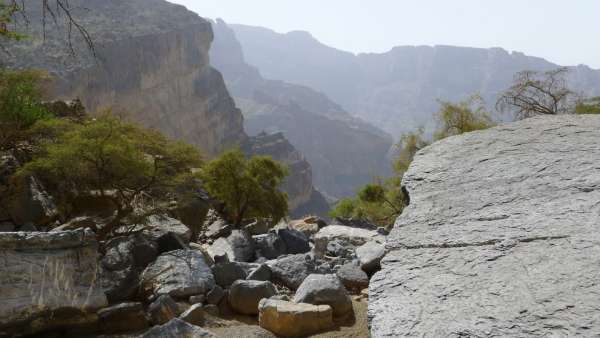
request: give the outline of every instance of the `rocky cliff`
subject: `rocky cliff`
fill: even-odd
[[[534,118],[443,140],[419,152],[403,180],[411,201],[388,238],[387,247],[391,250],[382,262],[382,270],[371,280],[369,312],[373,337],[589,337],[599,335],[597,297],[600,287],[596,281],[600,262],[598,223],[600,192],[599,157],[600,118],[596,116],[558,116]]]
[[[129,113],[129,117],[150,127],[156,128],[169,135],[197,145],[208,155],[214,155],[226,147],[244,140],[246,136],[243,130],[243,117],[228,93],[221,76],[209,63],[209,50],[213,37],[210,23],[182,7],[161,0],[95,1],[77,0],[69,2],[74,9],[73,15],[93,38],[97,59],[88,50],[78,34],[73,34],[76,55],[70,55],[65,38],[65,27],[60,19],[58,25],[48,25],[46,40],[41,38],[41,13],[35,11],[41,6],[32,6],[27,10],[31,25],[28,33],[32,38],[9,47],[10,55],[3,63],[14,68],[34,67],[48,70],[56,79],[51,96],[68,99],[79,97],[90,113],[108,107]]]
[[[211,63],[222,72],[228,87],[245,116],[246,128],[249,134],[255,135],[263,131],[272,132],[282,132],[306,157],[312,166],[315,185],[330,196],[341,197],[353,195],[358,187],[372,181],[374,176],[390,174],[391,167],[386,156],[392,145],[392,139],[383,131],[349,114],[325,95],[303,86],[263,79],[258,70],[245,62],[243,50],[231,28],[219,19],[214,25],[215,40],[211,53]]]
[[[348,111],[384,130],[397,138],[404,132],[411,131],[420,126],[433,127],[432,114],[440,108],[437,100],[461,100],[475,93],[480,93],[492,109],[498,93],[509,86],[515,73],[524,70],[549,70],[559,66],[540,58],[527,56],[517,52],[510,53],[500,48],[483,49],[446,46],[408,46],[396,47],[386,53],[356,55],[326,46],[306,32],[293,32],[283,35],[264,28],[238,25],[231,25],[243,47],[247,62],[258,68],[265,77],[308,86],[324,93]],[[590,95],[600,95],[600,72],[585,66],[572,67],[569,80],[572,87]],[[497,119],[508,119],[508,115],[498,115]]]

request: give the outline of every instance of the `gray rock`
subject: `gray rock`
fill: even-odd
[[[253,260],[255,254],[254,251],[254,243],[251,236],[245,230],[235,230],[226,238],[218,238],[208,249],[210,256],[214,257],[218,255],[227,255],[230,261],[248,262]]]
[[[598,222],[600,191],[599,158],[600,116],[573,116],[539,117],[446,139],[420,151],[402,181],[412,200],[389,235],[387,245],[391,250],[382,261],[382,270],[371,279],[369,313],[373,337],[432,336],[572,337],[597,335],[597,298],[592,295],[600,294],[600,284],[596,282],[600,261]]]
[[[227,288],[236,281],[246,279],[247,275],[246,270],[237,262],[227,262],[225,263],[221,263],[215,264],[212,268],[212,270],[216,283],[223,288]]]
[[[297,230],[293,229],[279,229],[277,232],[278,236],[283,240],[287,249],[287,254],[299,254],[306,253],[310,251],[309,240],[307,236],[301,232]]]
[[[255,220],[251,223],[245,226],[244,225],[244,230],[248,232],[251,236],[259,235],[267,233],[270,229],[269,225],[267,221],[263,219],[257,219],[259,220]]]
[[[212,239],[217,239],[221,237],[226,237],[230,235],[233,228],[230,224],[222,218],[216,210],[212,209],[208,211],[204,225],[205,231],[203,235],[205,238]]]
[[[206,296],[204,295],[197,295],[195,296],[191,296],[189,299],[189,303],[193,305],[196,304],[201,304],[205,302],[206,300]]]
[[[219,308],[216,304],[206,304],[208,305],[204,305],[203,308],[204,312],[210,315],[215,316],[219,316],[220,313]]]
[[[140,331],[148,328],[148,321],[141,303],[137,302],[130,302],[128,303],[121,303],[98,311],[99,327],[102,333],[109,334]]]
[[[277,291],[273,284],[267,281],[252,281],[248,280],[244,281],[241,280],[236,282],[231,286],[228,298],[230,306],[238,313],[248,315],[255,315],[259,313],[258,306],[261,299],[265,298],[269,298],[276,295]]]
[[[159,253],[162,253],[177,250],[186,249],[187,245],[190,241],[192,236],[192,231],[184,224],[178,220],[162,215],[152,216],[148,219],[147,224],[149,230],[145,231],[150,237],[153,240],[159,245]]]
[[[366,272],[370,274],[380,269],[380,263],[382,259],[385,255],[385,246],[382,244],[374,242],[369,242],[361,246],[356,249],[356,255],[360,263],[361,268]]]
[[[304,280],[309,275],[317,270],[316,264],[310,256],[305,254],[299,254],[297,255],[290,255],[282,257],[276,260],[269,261],[266,263],[270,268],[272,272],[272,280],[277,283],[279,283],[293,290],[296,290]]]
[[[257,256],[266,258],[267,259],[275,259],[287,253],[287,248],[284,241],[274,232],[271,232],[263,235],[253,236],[253,240],[255,241]]]
[[[0,298],[0,336],[11,336],[17,333],[21,335],[31,334],[52,328],[60,329],[65,326],[88,323],[95,320],[92,315],[95,311],[108,305],[106,297],[99,282],[99,269],[98,246],[95,236],[91,231],[81,229],[74,231],[47,233],[0,233]]]
[[[369,278],[367,274],[358,266],[354,264],[350,263],[344,265],[337,270],[336,274],[346,289],[352,292],[357,293],[369,286]]]
[[[296,292],[293,301],[297,303],[305,303],[317,305],[329,305],[332,307],[334,316],[343,316],[353,312],[352,301],[347,291],[336,275],[324,275],[312,274],[305,279]]]
[[[351,260],[355,258],[355,246],[347,240],[343,239],[334,239],[327,243],[326,252],[326,256],[330,257],[341,258],[345,260]]]
[[[261,264],[258,268],[254,270],[248,275],[246,279],[249,280],[266,281],[270,281],[272,276],[272,272],[270,268],[267,264]]]
[[[202,304],[194,304],[184,312],[181,314],[179,318],[190,324],[199,326],[203,325],[204,321],[204,312]]]
[[[11,184],[7,196],[3,203],[11,217],[12,221],[17,225],[34,224],[40,226],[50,224],[58,215],[58,211],[51,196],[47,193],[39,180],[34,177],[19,178],[15,183]]]
[[[355,228],[341,225],[330,225],[323,228],[314,236],[315,246],[315,255],[319,257],[324,256],[327,251],[328,244],[333,241],[337,240],[353,247],[357,247],[369,242],[373,241],[381,243],[385,242],[385,237],[374,230],[368,230],[359,228]]]
[[[274,299],[262,299],[259,304],[259,325],[264,328],[280,336],[296,338],[305,337],[329,329],[333,328],[334,324],[332,316],[332,308],[327,305],[322,305],[300,304]]]
[[[225,295],[223,288],[222,288],[218,285],[216,285],[213,289],[208,292],[206,296],[206,300],[209,304],[218,305]]]
[[[161,295],[148,306],[148,313],[150,317],[150,320],[153,325],[160,325],[165,323],[178,316],[179,314],[179,308],[176,302],[167,294]]]
[[[142,291],[147,295],[155,295],[168,294],[174,298],[182,298],[186,299],[194,295],[201,295],[212,289],[215,285],[215,281],[212,272],[205,259],[202,253],[194,250],[178,250],[165,253],[159,256],[156,261],[147,267],[144,271],[141,277],[141,281]]]
[[[188,323],[180,319],[176,318],[163,325],[154,327],[142,335],[138,336],[138,338],[219,338],[211,332],[197,326]]]

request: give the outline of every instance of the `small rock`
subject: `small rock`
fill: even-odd
[[[227,288],[236,281],[246,279],[247,274],[244,268],[236,262],[228,262],[226,263],[221,263],[215,264],[212,268],[212,270],[216,283],[223,288]]]
[[[352,301],[347,291],[336,275],[326,275],[310,274],[304,281],[297,290],[293,301],[297,303],[307,303],[317,305],[321,305],[325,304],[331,306],[333,310],[334,316],[341,316],[353,312]]]
[[[244,230],[235,230],[226,238],[219,238],[207,249],[212,258],[218,255],[227,255],[230,261],[248,262],[253,260],[255,255],[254,242],[251,236]]]
[[[225,294],[223,288],[219,287],[221,286],[216,285],[206,296],[206,301],[210,304],[216,305],[220,303]]]
[[[254,315],[259,313],[258,306],[261,299],[265,298],[269,298],[276,295],[277,291],[273,284],[267,281],[240,281],[235,282],[231,287],[228,299],[232,309],[238,313],[248,315]]]
[[[177,304],[170,296],[166,295],[160,295],[154,302],[149,305],[148,310],[150,320],[153,325],[160,325],[165,323],[176,317],[179,313],[179,308]]]
[[[369,278],[367,274],[359,267],[351,263],[343,266],[336,273],[338,277],[347,290],[354,292],[358,292],[363,289],[368,287],[369,283]]]
[[[204,320],[204,312],[202,304],[195,304],[191,306],[191,307],[181,314],[179,318],[193,325],[201,326],[203,324]]]
[[[269,281],[271,280],[272,272],[268,265],[266,264],[261,264],[258,268],[254,270],[248,275],[246,279],[249,280],[265,281]]]
[[[136,338],[219,338],[216,335],[204,329],[194,325],[192,325],[180,319],[176,318],[163,325],[154,327],[145,333]]]
[[[310,251],[309,238],[299,231],[292,229],[281,229],[277,231],[278,236],[282,239],[286,246],[288,254],[299,254],[306,253]]]
[[[305,337],[334,327],[334,323],[332,317],[332,308],[327,305],[315,305],[290,302],[272,299],[262,299],[259,304],[259,325],[263,328],[268,330],[280,336],[293,338]]]
[[[123,303],[102,309],[98,311],[99,327],[102,332],[107,334],[129,332],[133,332],[143,330],[148,327],[148,321],[144,312],[143,305],[138,302],[130,302],[128,303]]]

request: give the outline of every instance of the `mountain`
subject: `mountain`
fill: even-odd
[[[238,145],[247,149],[260,149],[261,140],[248,136],[244,130],[243,117],[229,93],[221,74],[209,64],[209,50],[214,39],[211,23],[183,7],[161,0],[73,0],[68,3],[73,9],[72,15],[89,33],[94,41],[95,56],[78,34],[72,33],[75,54],[70,53],[66,39],[68,27],[61,20],[47,26],[46,37],[42,36],[42,14],[39,10],[41,6],[29,6],[27,13],[30,24],[26,33],[30,38],[6,46],[9,52],[1,62],[9,68],[36,68],[48,71],[54,79],[47,98],[71,100],[78,97],[92,115],[110,107],[115,112],[126,112],[126,117],[148,127],[157,129],[171,137],[186,141],[199,147],[209,158],[232,146]],[[326,209],[322,197],[313,188],[310,164],[292,147],[284,147],[288,154],[274,153],[293,169],[287,183],[291,209],[307,210],[307,205],[318,205],[318,210]]]
[[[232,29],[223,20],[217,20],[214,24],[215,39],[211,53],[211,64],[222,72],[228,88],[245,116],[246,129],[251,136],[264,132],[282,132],[288,140],[304,154],[313,167],[314,181],[318,189],[331,196],[338,197],[353,195],[358,187],[372,181],[374,176],[390,174],[390,167],[387,155],[393,143],[393,139],[381,130],[351,115],[325,95],[308,87],[263,78],[257,69],[247,64],[244,58],[244,52]]]
[[[432,127],[435,122],[431,116],[439,107],[437,100],[460,100],[478,92],[492,109],[499,92],[510,86],[514,74],[523,70],[548,70],[560,67],[543,59],[516,52],[511,53],[499,48],[484,49],[446,46],[410,46],[396,47],[387,53],[353,54],[332,48],[321,43],[305,31],[280,34],[265,28],[231,24],[243,48],[247,62],[258,68],[265,77],[307,86],[324,93],[351,113],[375,125],[397,138],[404,132],[410,131],[420,126]],[[569,82],[573,88],[590,95],[600,94],[600,72],[585,66],[570,67]],[[506,119],[510,117],[495,115],[500,119]]]

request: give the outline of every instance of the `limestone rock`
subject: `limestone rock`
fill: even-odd
[[[215,281],[210,267],[208,266],[202,253],[194,250],[178,250],[165,253],[159,256],[156,261],[147,267],[144,271],[141,277],[141,282],[142,290],[148,295],[155,295],[168,294],[174,298],[183,298],[187,299],[191,296],[204,294],[210,290],[215,286]]]
[[[334,316],[342,316],[352,312],[352,301],[348,293],[336,275],[324,275],[312,274],[305,279],[296,292],[293,301],[297,303],[307,303],[317,305],[331,305]]]
[[[210,290],[206,295],[206,299],[209,304],[215,305],[219,304],[225,295],[223,288],[218,285],[214,285],[216,286]]]
[[[289,223],[289,227],[295,230],[302,232],[306,237],[310,238],[318,232],[319,230],[327,225],[325,221],[315,216],[311,216],[300,220],[294,220]]]
[[[34,177],[26,177],[20,179],[15,183],[10,185],[7,198],[4,201],[7,210],[11,217],[13,223],[20,225],[33,224],[37,226],[46,225],[55,219],[58,215],[58,211],[51,196],[47,193],[39,180]]]
[[[276,260],[268,261],[267,263],[272,272],[272,277],[273,281],[281,284],[293,290],[296,290],[304,280],[307,277],[312,273],[317,271],[317,267],[316,264],[310,256],[305,254],[300,254],[296,255],[290,255],[282,257]]]
[[[184,224],[178,220],[162,215],[149,217],[147,224],[149,230],[145,231],[152,239],[158,243],[160,253],[177,250],[186,249],[187,245],[190,241],[192,236],[192,231]]]
[[[259,313],[258,309],[258,305],[261,299],[265,298],[269,298],[277,294],[277,291],[273,284],[267,281],[252,281],[248,280],[242,281],[241,280],[236,282],[231,286],[228,300],[233,310],[241,314],[250,315],[255,315]]]
[[[226,238],[219,238],[209,247],[208,251],[212,258],[216,256],[227,255],[230,261],[249,262],[254,258],[254,243],[252,237],[245,230],[235,230]]]
[[[0,233],[0,297],[0,336],[16,333],[28,334],[75,324],[80,324],[94,319],[92,313],[108,304],[99,282],[99,264],[96,237],[91,231],[82,229],[74,231],[43,233]]]
[[[227,221],[222,218],[216,210],[213,209],[209,210],[204,223],[204,227],[205,231],[203,236],[210,239],[217,239],[221,237],[225,237],[229,236],[233,228]]]
[[[249,274],[248,275],[246,279],[250,280],[265,281],[270,281],[272,276],[272,272],[270,267],[266,264],[261,264],[259,267],[254,270]]]
[[[161,295],[148,306],[148,313],[150,317],[150,320],[153,325],[160,325],[165,323],[178,316],[179,314],[179,308],[176,302],[167,294]]]
[[[373,337],[426,336],[493,336],[512,337],[593,336],[598,334],[597,299],[591,295],[600,294],[600,285],[595,281],[600,265],[600,252],[597,216],[600,212],[600,176],[598,172],[600,153],[600,120],[598,116],[571,115],[539,117],[446,139],[420,151],[405,176],[403,183],[410,195],[411,202],[392,230],[387,245],[391,250],[382,261],[382,270],[371,279],[369,313]]]
[[[200,327],[188,323],[178,318],[176,318],[163,325],[154,327],[145,333],[136,338],[219,338],[216,335]]]
[[[323,256],[327,249],[327,245],[334,240],[340,240],[348,243],[356,247],[360,246],[368,242],[372,241],[384,243],[385,237],[376,231],[339,225],[330,225],[323,228],[316,234],[314,239],[315,243],[315,254],[318,256]]]
[[[138,302],[130,302],[128,303],[121,303],[98,311],[99,323],[99,327],[102,332],[107,334],[129,332],[135,332],[143,330],[148,327],[148,321],[144,312],[143,305]]]
[[[380,263],[382,259],[385,255],[385,246],[382,244],[374,242],[368,242],[361,246],[356,249],[356,255],[360,263],[361,268],[368,273],[372,273],[376,271],[380,268]]]
[[[280,336],[289,338],[304,337],[332,328],[334,325],[332,317],[332,308],[328,305],[315,305],[299,303],[294,303],[286,301],[271,299],[262,299],[259,304],[259,325],[264,328]]]

